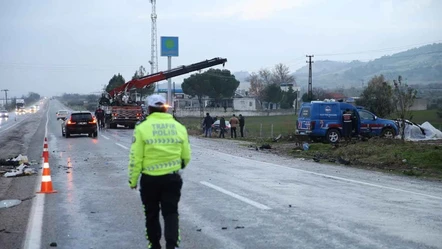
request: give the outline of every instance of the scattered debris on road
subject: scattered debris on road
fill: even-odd
[[[27,156],[24,156],[20,154],[19,156],[7,160],[3,159],[0,159],[0,174],[4,174],[4,177],[14,177],[27,175],[31,175],[36,173],[35,169],[28,167],[31,165],[28,160]]]
[[[14,199],[10,199],[8,200],[4,200],[0,201],[0,209],[3,208],[7,208],[19,205],[22,201],[20,200]]]

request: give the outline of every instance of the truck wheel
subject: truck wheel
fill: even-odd
[[[381,137],[386,138],[394,138],[395,136],[395,131],[393,129],[389,128],[386,128],[382,131],[381,136]]]
[[[340,140],[341,136],[340,132],[336,129],[329,129],[327,132],[326,137],[326,141],[330,143],[336,143]]]

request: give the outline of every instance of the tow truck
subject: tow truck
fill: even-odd
[[[105,93],[110,97],[106,99],[110,101],[100,101],[100,104],[105,112],[106,117],[105,122],[107,128],[117,128],[117,125],[124,125],[125,127],[134,128],[137,122],[141,121],[143,114],[143,110],[140,104],[135,102],[130,103],[127,97],[124,101],[122,96],[127,96],[127,92],[132,89],[141,89],[157,82],[203,69],[222,64],[224,66],[228,59],[218,57],[185,66],[181,66],[170,70],[159,72],[135,79],[129,81],[122,85],[111,90]],[[114,100],[111,102],[109,98]]]

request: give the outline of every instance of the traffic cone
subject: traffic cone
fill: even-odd
[[[42,156],[43,158],[47,157],[45,158],[49,158],[48,143],[48,141],[46,137],[45,136],[44,143],[44,144]]]
[[[51,177],[51,174],[48,160],[48,156],[47,153],[44,157],[43,164],[42,181],[41,184],[41,191],[36,193],[44,193],[49,194],[58,192],[54,190],[53,189]]]

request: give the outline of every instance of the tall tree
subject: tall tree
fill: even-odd
[[[290,74],[290,70],[289,67],[281,63],[280,63],[276,65],[275,66],[272,72],[272,82],[278,84],[278,85],[283,84],[296,84],[294,76]]]
[[[253,72],[246,80],[250,83],[249,94],[255,98],[259,101],[260,105],[262,105],[262,102],[265,101],[266,95],[265,90],[266,86],[272,84],[273,77],[271,71],[267,69],[262,69],[257,72],[257,73]]]
[[[202,100],[204,96],[206,96],[210,89],[210,87],[205,80],[203,75],[201,74],[192,74],[191,76],[185,79],[184,80],[181,86],[184,93],[193,97],[197,97],[200,107],[201,112],[203,109]]]
[[[203,73],[199,74],[194,74],[184,80],[182,84],[182,88],[184,93],[198,98],[200,104],[200,108],[202,108],[202,99],[205,95],[216,100],[214,101],[219,101],[225,98],[230,98],[234,96],[236,90],[240,84],[238,80],[236,80],[229,70],[211,69]]]
[[[264,101],[268,102],[268,105],[270,105],[270,103],[276,103],[276,104],[280,103],[280,102],[282,98],[282,91],[279,85],[274,83],[266,86],[264,90]]]
[[[410,110],[413,104],[417,94],[417,90],[413,88],[408,86],[407,84],[403,84],[401,76],[398,76],[398,79],[393,81],[394,83],[394,94],[397,101],[397,108],[398,114],[401,119],[401,126],[400,133],[402,141],[406,140],[405,139],[405,118],[410,120],[413,118],[412,114]]]
[[[363,106],[375,114],[381,117],[385,117],[392,113],[396,110],[393,99],[393,91],[392,87],[385,79],[383,75],[375,76],[368,82],[368,86],[361,94],[361,98],[357,100],[356,104]]]
[[[283,96],[281,102],[281,108],[284,109],[289,109],[293,108],[293,106],[294,102],[297,97],[297,93],[294,90],[292,86],[289,86],[289,87],[288,91],[284,92],[283,91]]]
[[[125,80],[121,74],[117,74],[119,75],[114,75],[109,81],[108,85],[106,87],[106,91],[108,92],[115,88],[120,86],[124,84],[125,84]]]
[[[236,89],[237,89],[240,83],[235,77],[229,70],[210,69],[203,74],[205,78],[205,82],[209,83],[210,89],[206,96],[210,96],[209,97],[214,99],[218,104],[220,100],[234,97]]]

